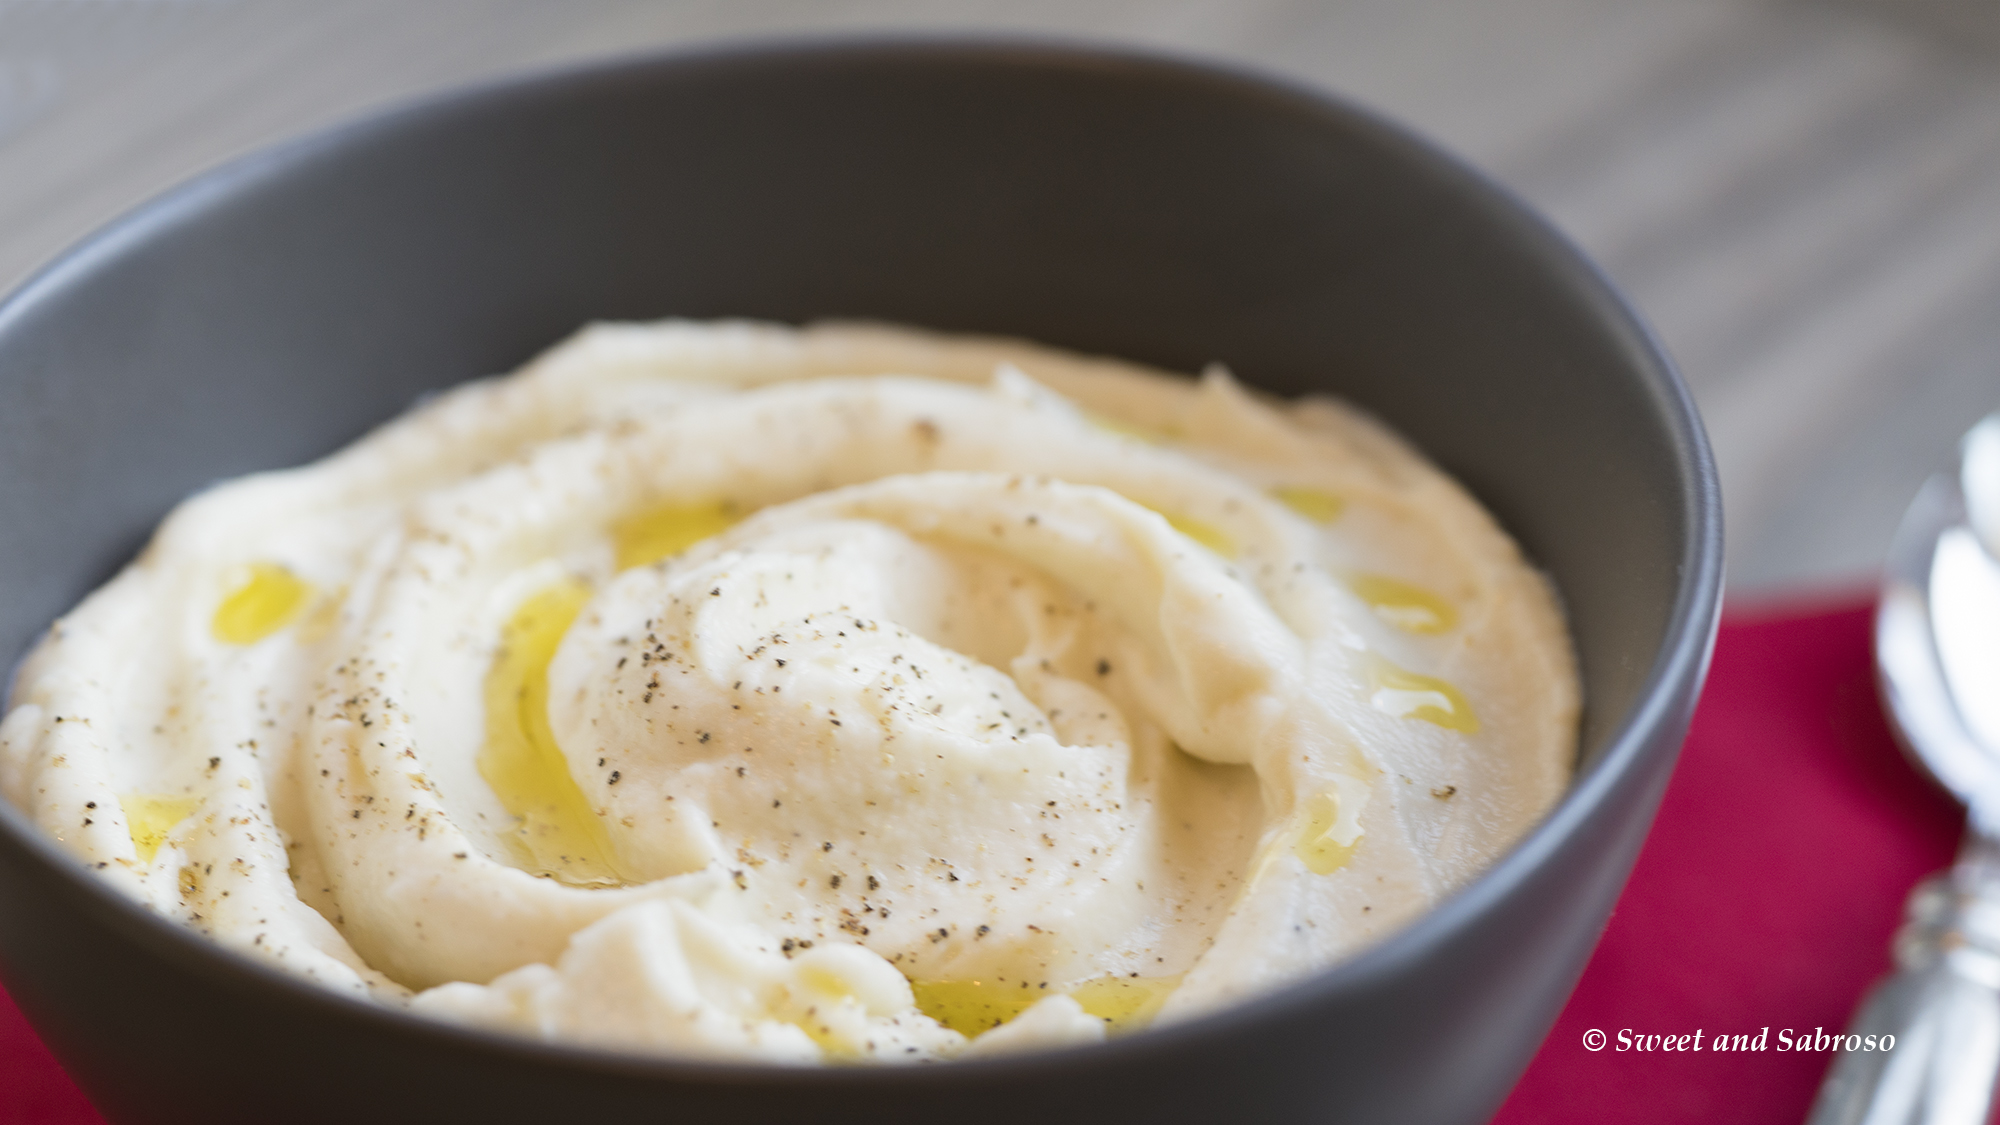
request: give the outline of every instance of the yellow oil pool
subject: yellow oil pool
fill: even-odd
[[[620,520],[611,527],[617,566],[621,570],[651,564],[680,553],[696,543],[728,529],[743,518],[735,505],[726,500],[691,504],[679,503],[660,506]]]
[[[174,828],[194,812],[201,802],[199,797],[134,793],[120,796],[119,801],[126,818],[130,835],[141,863],[150,864]]]
[[[1331,874],[1346,864],[1360,841],[1344,845],[1333,838],[1332,833],[1339,818],[1338,798],[1334,793],[1324,792],[1310,798],[1305,807],[1306,816],[1294,839],[1293,851],[1311,872],[1321,875]]]
[[[1476,733],[1480,725],[1469,702],[1455,686],[1444,680],[1411,672],[1387,661],[1377,659],[1372,672],[1374,690],[1369,701],[1377,709],[1396,717],[1420,720],[1467,734]]]
[[[516,855],[530,871],[576,885],[616,885],[627,881],[617,867],[608,834],[571,774],[549,726],[547,670],[560,641],[590,595],[588,587],[577,581],[565,581],[528,597],[503,627],[500,650],[485,682],[486,740],[477,762],[479,771],[507,811],[522,820],[511,838],[518,846]]]
[[[962,980],[954,981],[912,981],[912,987],[920,1010],[941,1024],[971,1038],[1011,1021],[1032,1005],[1052,993],[1035,985],[1000,981]],[[1087,1013],[1105,1021],[1108,1033],[1119,1034],[1147,1026],[1180,981],[1181,977],[1106,977],[1089,980],[1067,991]]]
[[[1334,522],[1344,512],[1345,500],[1336,494],[1321,489],[1304,486],[1276,486],[1268,491],[1270,495],[1297,513],[1316,523],[1327,524]]]
[[[1422,587],[1382,575],[1362,573],[1349,576],[1349,587],[1373,608],[1378,616],[1405,631],[1422,634],[1439,634],[1454,628],[1458,621],[1457,611],[1444,597]]]
[[[212,633],[217,639],[229,644],[251,645],[281,630],[299,616],[311,599],[313,586],[282,565],[270,562],[256,562],[244,568],[244,574],[220,603],[211,622]]]

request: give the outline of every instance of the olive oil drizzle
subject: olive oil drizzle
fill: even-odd
[[[1338,519],[1345,509],[1346,501],[1338,495],[1328,491],[1307,486],[1281,485],[1270,489],[1268,494],[1302,516],[1318,524],[1329,524]]]
[[[201,799],[197,797],[134,793],[121,795],[118,799],[127,821],[128,830],[141,863],[151,864],[173,830],[199,807]]]
[[[1312,873],[1329,876],[1348,862],[1360,841],[1342,845],[1333,835],[1340,816],[1337,794],[1324,791],[1307,800],[1304,817],[1293,843],[1293,851]]]
[[[1084,417],[1092,427],[1110,434],[1157,446],[1178,438],[1180,434],[1172,428],[1165,430],[1156,430],[1125,419],[1088,411]]]
[[[590,595],[587,585],[568,579],[528,597],[502,629],[500,650],[485,682],[486,739],[477,761],[480,773],[507,811],[521,820],[510,837],[518,860],[532,873],[579,886],[618,885],[629,881],[619,867],[607,832],[570,772],[548,722],[548,668],[560,641]]]
[[[1468,700],[1454,685],[1442,679],[1412,672],[1381,658],[1376,658],[1370,673],[1374,688],[1369,702],[1377,709],[1399,718],[1415,719],[1467,734],[1478,733],[1480,724]]]
[[[1231,537],[1221,529],[1210,523],[1176,512],[1160,512],[1174,530],[1225,558],[1234,558],[1237,553],[1237,546]]]
[[[1029,1007],[1053,993],[1039,984],[993,980],[912,981],[917,1008],[944,1026],[972,1038],[1012,1021]],[[1106,976],[1088,980],[1066,991],[1087,1013],[1104,1021],[1109,1034],[1118,1035],[1143,1028],[1151,1022],[1182,978],[1178,975],[1166,977],[1128,977]]]
[[[656,507],[619,520],[611,528],[617,568],[623,570],[651,564],[681,553],[696,543],[728,529],[741,520],[742,516],[735,504],[726,500],[695,503],[672,503]]]
[[[1069,995],[1081,1005],[1086,1013],[1104,1020],[1109,1034],[1117,1035],[1144,1028],[1151,1023],[1182,979],[1180,974],[1166,977],[1099,977],[1071,988]]]
[[[244,568],[242,577],[222,600],[211,619],[211,631],[215,638],[225,643],[242,646],[255,644],[292,623],[306,607],[313,593],[311,585],[280,564],[261,560]]]
[[[1458,622],[1457,610],[1445,598],[1427,589],[1392,577],[1369,573],[1357,573],[1349,576],[1348,584],[1355,593],[1372,607],[1379,617],[1405,631],[1420,634],[1441,634],[1455,628]]]

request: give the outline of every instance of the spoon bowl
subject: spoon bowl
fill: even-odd
[[[1955,474],[1932,476],[1913,501],[1894,538],[1886,561],[1883,587],[1875,623],[1876,665],[1879,685],[1897,741],[1915,764],[1966,805],[1978,827],[1991,833],[2000,793],[2000,750],[1974,736],[1954,696],[1952,678],[1941,652],[1935,618],[1958,613],[1965,589],[1978,579],[1975,568],[1993,568],[1967,526],[1964,496]]]

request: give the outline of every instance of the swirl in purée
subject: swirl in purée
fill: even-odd
[[[1464,881],[1547,810],[1568,779],[1577,696],[1568,644],[1548,588],[1473,501],[1378,427],[1332,402],[1269,405],[1214,371],[1197,382],[1005,341],[947,339],[882,328],[672,324],[591,327],[512,378],[459,388],[317,465],[229,482],[181,505],[137,562],[62,621],[22,669],[0,738],[0,790],[120,889],[248,954],[430,1014],[606,1045],[775,1060],[915,1059],[1069,1042],[1197,1012],[1327,962],[1384,934]]]

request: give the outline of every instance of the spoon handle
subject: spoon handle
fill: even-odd
[[[1844,1050],[1837,1054],[1807,1120],[1807,1125],[1984,1125],[1988,1120],[2000,1067],[2000,844],[1971,831],[1959,864],[1920,883],[1908,900],[1905,923],[1893,942],[1898,969],[1871,990],[1846,1031],[1849,1036],[1875,1037],[1876,1050]],[[1895,1037],[1892,1048],[1880,1049],[1886,1035]]]

